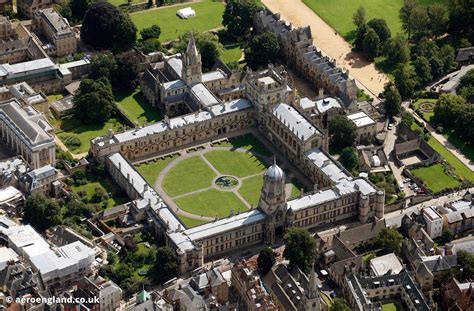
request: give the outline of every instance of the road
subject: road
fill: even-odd
[[[275,13],[280,13],[282,19],[296,26],[310,26],[314,40],[314,44],[327,55],[337,61],[338,65],[349,71],[351,76],[355,79],[359,87],[363,89],[376,98],[383,90],[384,84],[389,81],[386,75],[378,71],[373,63],[367,60],[361,53],[353,52],[351,45],[330,26],[300,0],[262,0],[266,7]]]

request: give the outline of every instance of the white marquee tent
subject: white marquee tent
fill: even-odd
[[[196,16],[196,14],[194,10],[190,7],[186,7],[186,8],[181,9],[177,11],[177,15],[184,19],[188,19],[188,18]]]

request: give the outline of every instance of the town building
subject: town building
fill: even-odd
[[[356,127],[357,131],[356,144],[367,144],[372,143],[375,139],[377,131],[377,125],[375,121],[369,116],[365,112],[361,111],[362,112],[358,112],[351,114],[347,115],[347,117]]]
[[[470,311],[474,311],[474,282],[468,282],[462,283],[455,278],[453,276],[449,281],[442,284],[441,287],[441,294],[443,298],[443,309],[449,311],[453,310]]]
[[[394,253],[390,253],[385,255],[374,258],[370,260],[370,269],[374,272],[375,276],[379,276],[393,274],[397,274],[401,272],[404,268],[402,264],[398,258]]]
[[[24,18],[31,19],[33,19],[36,12],[40,10],[48,8],[53,7],[54,3],[52,0],[18,0],[17,3],[17,10],[18,14]]]
[[[318,128],[327,129],[329,125],[329,123],[335,115],[339,115],[344,113],[346,107],[344,107],[342,102],[338,98],[334,97],[325,97],[324,98],[322,94],[317,100],[312,100],[306,97],[300,99],[296,104],[295,107],[305,114]]]
[[[443,231],[443,219],[440,214],[436,211],[436,209],[432,207],[428,207],[428,208],[423,209],[422,214],[424,219],[426,223],[426,231],[431,238],[433,239],[441,236]]]
[[[34,89],[25,82],[22,82],[9,86],[0,87],[0,101],[2,101],[10,99],[15,98],[21,103],[22,107],[26,107],[31,106],[36,110],[46,115],[49,113],[49,105],[47,96],[44,93],[35,91]]]
[[[456,234],[464,231],[471,230],[474,226],[474,199],[471,198],[470,200],[463,199],[458,201],[450,202],[444,206],[440,206],[436,209],[443,219],[443,229],[449,230]]]

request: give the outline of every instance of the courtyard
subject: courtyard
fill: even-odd
[[[158,108],[152,106],[146,99],[141,92],[139,87],[137,89],[132,92],[114,92],[114,98],[116,102],[118,107],[123,113],[127,115],[130,120],[134,123],[140,126],[147,124],[154,123],[163,120],[163,115]]]
[[[418,168],[411,171],[412,174],[423,181],[432,192],[437,193],[447,188],[453,188],[459,186],[460,182],[447,174],[444,169],[444,166],[441,164],[436,164],[426,167]]]

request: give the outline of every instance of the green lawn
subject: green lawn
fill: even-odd
[[[412,170],[411,173],[415,176],[423,180],[426,185],[435,193],[439,192],[446,188],[452,188],[460,185],[460,182],[452,178],[444,172],[443,164],[435,164],[428,167],[425,167]]]
[[[52,103],[63,98],[64,98],[64,93],[62,92],[58,93],[56,93],[48,95],[47,97],[49,102]]]
[[[320,16],[324,20],[333,27],[348,41],[353,41],[355,34],[355,27],[352,21],[352,16],[360,6],[364,6],[367,13],[367,19],[378,18],[384,18],[386,21],[393,35],[399,32],[402,32],[399,17],[399,11],[403,4],[403,0],[320,0],[303,0],[303,2]],[[447,3],[447,0],[419,0],[419,3],[426,5],[434,3]]]
[[[224,142],[219,143],[217,146],[226,147],[230,147],[241,148],[253,151],[259,154],[266,156],[270,156],[271,154],[261,143],[256,137],[250,134],[246,134],[246,135],[236,137]]]
[[[385,303],[387,304],[383,304],[382,307],[383,311],[400,311],[405,310],[397,303]]]
[[[128,0],[109,0],[107,1],[115,6],[121,6],[128,5]],[[132,4],[136,4],[140,3],[147,2],[147,0],[131,0],[131,1]]]
[[[61,119],[62,120],[54,119],[49,120],[55,128],[55,132],[63,142],[69,137],[77,137],[81,141],[81,145],[77,148],[73,150],[69,150],[73,153],[78,154],[88,152],[90,145],[90,139],[107,134],[108,130],[112,129],[116,132],[121,131],[124,127],[117,119],[111,119],[103,124],[84,124],[76,118],[72,117],[71,118]]]
[[[217,217],[221,218],[229,216],[232,209],[236,213],[239,211],[243,211],[247,210],[246,206],[239,199],[234,193],[219,191],[215,189],[210,189],[208,190],[179,198],[175,200],[176,204],[183,210],[198,215],[202,215],[210,217]]]
[[[454,131],[450,130],[444,130],[446,131],[442,134],[448,139],[448,141],[461,151],[466,157],[472,161],[474,161],[474,146],[471,144],[467,143],[457,135]]]
[[[220,58],[226,64],[234,62],[238,62],[242,56],[243,50],[242,52],[241,44],[239,43],[234,43],[236,44],[231,44],[224,46],[224,50]]]
[[[114,97],[118,107],[136,124],[141,125],[153,123],[159,121],[163,119],[163,115],[157,107],[152,107],[147,101],[138,88],[138,89],[130,93],[116,92],[114,93]]]
[[[427,143],[436,150],[454,169],[457,174],[462,177],[474,182],[474,173],[458,159],[449,151],[434,138],[431,136]]]
[[[240,152],[218,151],[211,151],[204,154],[205,158],[220,172],[223,174],[232,175],[238,177],[243,177],[251,175],[256,174],[263,171],[267,166],[261,160],[250,154]]]
[[[157,178],[163,169],[172,161],[177,158],[174,156],[170,157],[166,157],[165,159],[159,159],[153,160],[147,163],[140,164],[136,166],[137,171],[141,174],[150,185],[154,185],[155,182]]]
[[[155,24],[159,25],[161,28],[160,42],[164,42],[177,39],[181,35],[190,30],[194,30],[200,32],[211,30],[222,26],[222,16],[224,9],[224,4],[221,2],[207,1],[191,3],[169,7],[165,7],[138,12],[130,14],[132,19],[138,30],[149,27]],[[181,19],[175,14],[178,10],[186,7],[190,7],[194,9],[196,13],[196,16],[188,19]]]
[[[175,196],[186,193],[209,187],[212,185],[212,181],[216,176],[209,166],[198,156],[195,156],[181,161],[168,172],[165,177],[162,184],[163,189],[171,196]]]
[[[425,121],[430,122],[432,117],[434,116],[434,112],[433,111],[429,112],[425,112],[421,110],[420,107],[421,104],[427,102],[434,104],[432,105],[436,104],[437,99],[417,99],[413,104],[413,105],[415,108],[415,110],[420,109],[420,113],[421,111],[421,115]]]
[[[187,217],[182,215],[178,215],[179,219],[189,228],[194,227],[207,223],[208,222],[204,220],[200,220]]]
[[[108,178],[99,178],[95,179],[91,176],[88,176],[89,182],[88,184],[77,186],[74,185],[70,187],[72,191],[77,193],[82,191],[86,193],[86,198],[89,200],[95,192],[95,188],[101,188],[108,192],[110,197],[108,200],[107,209],[130,201],[126,195],[113,181]]]
[[[242,184],[238,191],[241,196],[250,204],[253,204],[254,207],[258,206],[259,198],[260,200],[261,189],[263,185],[263,175],[257,175],[259,176],[254,176],[247,179],[243,180]]]

